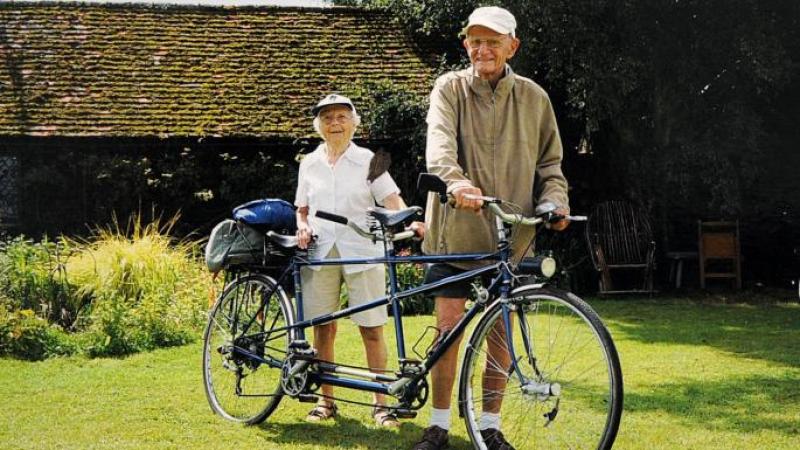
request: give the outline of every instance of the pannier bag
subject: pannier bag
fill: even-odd
[[[255,264],[264,265],[285,263],[287,255],[273,246],[271,242],[265,242],[265,233],[270,230],[284,234],[294,234],[296,230],[296,223],[294,207],[286,201],[275,199],[263,199],[248,202],[233,209],[234,220],[228,219],[217,224],[212,231],[205,249],[205,259],[208,269],[215,273],[230,266]]]
[[[265,238],[263,233],[243,223],[239,223],[230,219],[226,219],[214,227],[205,250],[205,259],[208,269],[214,273],[233,265],[256,264],[263,262]]]

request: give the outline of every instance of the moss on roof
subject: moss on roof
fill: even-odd
[[[38,4],[0,3],[0,136],[251,136],[297,138],[313,135],[307,110],[326,93],[347,90],[351,86],[385,79],[419,92],[427,92],[433,68],[429,50],[416,47],[400,27],[385,13],[352,9],[176,7],[137,5]]]

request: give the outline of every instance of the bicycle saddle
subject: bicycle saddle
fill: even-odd
[[[375,218],[383,227],[387,228],[392,227],[416,215],[421,215],[422,211],[422,208],[418,206],[413,206],[399,210],[391,210],[380,207],[372,207],[368,209],[368,214]]]
[[[297,247],[297,237],[293,235],[283,235],[276,233],[273,231],[269,231],[265,234],[272,242],[284,248],[292,248]]]

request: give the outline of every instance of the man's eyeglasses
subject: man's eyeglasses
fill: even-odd
[[[469,47],[475,49],[480,48],[481,45],[486,45],[488,48],[495,49],[499,48],[503,46],[505,42],[505,37],[501,38],[490,38],[486,39],[473,37],[467,37],[467,43]]]

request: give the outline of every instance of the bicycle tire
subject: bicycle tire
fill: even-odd
[[[511,358],[488,357],[488,345],[507,347],[504,331],[501,301],[495,301],[487,310],[473,332],[466,348],[459,381],[459,407],[475,448],[487,448],[480,431],[480,420],[484,406],[491,412],[499,409],[502,434],[515,449],[611,449],[620,424],[623,402],[623,381],[618,355],[611,336],[599,317],[588,304],[573,294],[553,289],[534,286],[523,286],[512,291],[510,306],[514,348],[523,377],[519,378],[511,369]],[[541,395],[530,392],[536,386],[552,391],[559,390],[558,395]]]
[[[250,425],[261,423],[275,410],[283,396],[281,385],[281,366],[288,352],[288,345],[294,333],[281,328],[294,324],[294,315],[291,303],[284,291],[272,278],[262,274],[249,274],[232,281],[222,292],[211,311],[204,335],[203,358],[203,377],[206,396],[213,411],[226,419]],[[267,360],[273,364],[260,363],[256,359],[235,351],[234,348],[242,348]],[[262,314],[261,303],[266,303]]]

